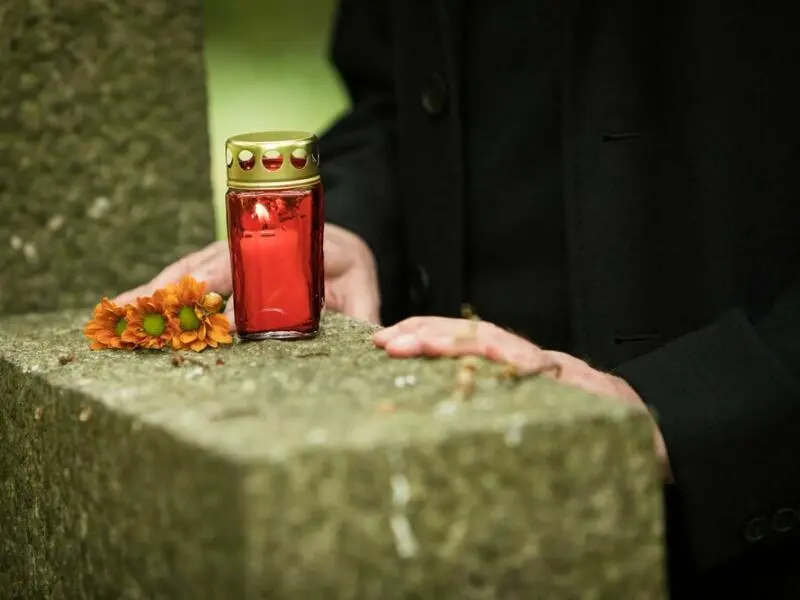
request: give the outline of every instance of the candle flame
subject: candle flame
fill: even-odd
[[[269,211],[265,205],[258,203],[254,204],[254,215],[256,219],[264,225],[268,224],[270,220],[270,216]]]

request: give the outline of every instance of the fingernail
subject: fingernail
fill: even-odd
[[[418,340],[416,336],[412,334],[405,334],[396,338],[390,342],[392,349],[397,350],[406,350],[410,349],[414,347],[418,344]]]

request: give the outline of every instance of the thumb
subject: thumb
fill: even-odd
[[[380,298],[376,276],[372,269],[363,268],[354,268],[352,275],[348,279],[342,293],[337,295],[340,299],[341,304],[340,311],[344,314],[355,319],[375,324],[380,324]]]
[[[230,326],[230,331],[235,332],[236,330],[235,317],[234,300],[232,295],[228,300],[224,312],[224,316],[228,319]]]

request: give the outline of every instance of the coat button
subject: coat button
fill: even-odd
[[[772,518],[771,525],[773,530],[778,533],[787,533],[791,531],[800,524],[800,515],[797,514],[796,511],[790,508],[785,508],[777,511]]]
[[[750,520],[746,526],[745,531],[745,538],[748,542],[753,543],[759,542],[767,536],[769,525],[766,519],[762,517],[757,517]]]
[[[446,81],[442,75],[436,71],[427,76],[425,84],[421,96],[421,103],[424,110],[431,116],[436,116],[444,112],[447,106],[448,100],[448,93]]]
[[[413,268],[409,278],[409,297],[412,313],[417,314],[427,312],[430,293],[430,280],[427,270],[421,265],[415,265]]]

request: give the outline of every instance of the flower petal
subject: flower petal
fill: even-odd
[[[195,341],[196,341],[197,337],[197,331],[187,331],[180,334],[179,337],[180,341],[185,344],[190,344]]]
[[[215,327],[210,330],[209,335],[210,339],[222,344],[228,344],[232,342],[232,338],[230,334],[227,330],[222,330],[219,328]]]

